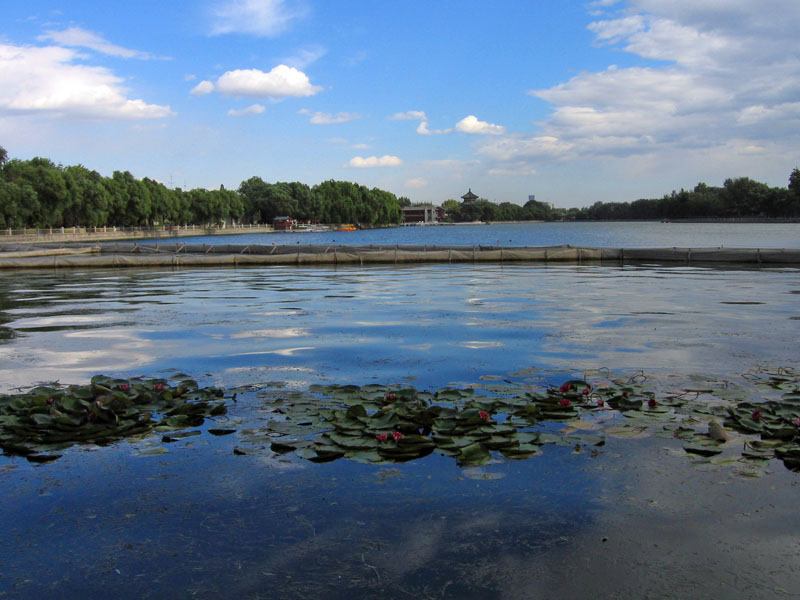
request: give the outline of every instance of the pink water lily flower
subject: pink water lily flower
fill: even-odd
[[[480,412],[479,410],[479,417],[482,419],[486,420],[490,420],[490,414],[485,411],[481,410]]]
[[[587,387],[582,390],[582,394],[584,395],[588,395],[591,393],[591,389]]]
[[[392,393],[386,393],[385,396],[385,400],[391,402],[391,401],[395,401],[397,398],[396,394]]]
[[[559,405],[563,407],[568,407],[571,405],[571,401],[568,399],[564,398],[564,399],[559,400]]]
[[[755,409],[751,414],[751,418],[755,421],[758,421],[762,419],[762,413],[759,409]]]
[[[164,383],[162,383],[158,382],[160,383],[155,383],[154,386],[155,391],[161,391],[165,389],[165,387]]]
[[[394,440],[398,441],[404,438],[403,434],[399,432],[394,432],[393,431],[392,436],[394,439]]]
[[[388,439],[388,435],[385,433],[380,433],[375,436],[378,441],[383,442],[387,440]]]
[[[128,384],[124,383],[123,384],[119,384],[119,389],[123,391],[127,391],[128,390],[130,386]]]
[[[604,405],[604,401],[602,398],[598,398],[597,401],[597,406],[599,407],[603,407]]]
[[[793,420],[793,424],[799,427],[800,427],[800,418],[797,418]]]
[[[559,387],[559,392],[561,393],[565,393],[570,391],[572,386],[569,382],[566,382]]]

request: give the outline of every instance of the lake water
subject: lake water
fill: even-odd
[[[661,389],[716,386],[723,382],[757,396],[743,375],[758,367],[800,367],[800,269],[442,264],[407,266],[216,269],[43,270],[0,273],[0,391],[45,381],[85,382],[97,372],[128,377],[182,371],[207,384],[239,389],[239,399],[215,425],[236,428],[238,433],[219,438],[205,434],[167,445],[157,435],[104,447],[74,446],[55,462],[36,466],[18,457],[0,457],[3,510],[0,514],[0,598],[372,598],[376,597],[525,599],[554,598],[796,597],[800,579],[796,564],[800,518],[796,508],[800,478],[776,460],[746,477],[727,467],[685,457],[681,442],[669,436],[638,439],[607,438],[599,452],[575,454],[570,447],[547,447],[542,455],[523,460],[497,459],[481,469],[459,467],[453,459],[435,454],[408,463],[372,465],[340,460],[320,465],[264,449],[241,457],[232,453],[243,442],[239,432],[270,419],[266,394],[290,394],[316,384],[403,384],[426,390],[522,380],[556,384],[587,369],[607,367],[630,375],[642,369]],[[729,226],[711,226],[703,244],[685,237],[693,226],[680,225],[671,243],[634,234],[638,226],[627,224],[624,235],[639,245],[797,247],[793,226],[747,226],[752,235],[734,235]],[[479,236],[500,229],[466,225],[342,233],[348,244],[376,243],[368,236],[430,236],[406,243],[496,244]],[[501,226],[520,245],[572,244],[621,246],[622,233],[601,232],[536,241],[525,237],[536,226]],[[213,242],[248,243],[246,236],[214,237]],[[300,234],[301,243],[327,243],[310,234]]]
[[[713,247],[800,248],[800,223],[779,224],[701,223],[613,222],[606,223],[585,222],[556,222],[483,225],[418,226],[344,232],[337,231],[325,232],[220,235],[180,238],[179,242],[215,244],[313,244],[386,245],[405,244],[420,245],[547,246],[569,244],[578,246],[623,248],[646,247]]]

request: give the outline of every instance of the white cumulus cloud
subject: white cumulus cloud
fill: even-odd
[[[507,131],[505,127],[488,123],[483,121],[479,121],[474,115],[470,115],[461,120],[453,128],[439,129],[430,129],[425,113],[417,111],[410,111],[407,113],[399,113],[393,116],[394,119],[412,119],[411,114],[418,114],[422,119],[415,130],[417,134],[426,136],[433,135],[445,135],[450,134],[456,131],[468,134],[479,135],[501,135]]]
[[[203,80],[196,85],[190,92],[190,93],[194,95],[201,96],[209,94],[213,92],[215,88],[214,84],[210,81],[206,80]]]
[[[453,129],[435,129],[433,130],[429,129],[427,121],[421,121],[416,129],[416,133],[420,135],[439,135],[452,133]]]
[[[502,126],[488,123],[483,121],[479,121],[474,115],[469,115],[457,123],[455,127],[456,130],[463,133],[479,135],[500,135],[506,132],[506,128]]]
[[[402,161],[398,156],[385,155],[381,157],[372,156],[365,158],[358,156],[352,158],[349,162],[349,166],[357,168],[386,167],[393,167],[402,165]]]
[[[323,89],[321,87],[312,85],[307,75],[298,69],[281,64],[266,72],[256,69],[240,69],[229,71],[220,76],[215,85],[215,89],[220,93],[226,95],[276,99],[288,97],[305,97],[314,95]]]
[[[252,116],[257,115],[263,113],[267,109],[262,105],[258,104],[254,104],[242,109],[232,109],[228,111],[228,115],[236,117],[248,116]]]
[[[241,33],[268,37],[275,36],[285,31],[293,20],[303,17],[306,12],[303,8],[283,0],[224,0],[215,2],[211,11],[212,22],[211,27],[211,35],[217,35],[235,33]]]
[[[36,47],[5,44],[0,46],[0,113],[13,114],[38,113],[58,118],[79,119],[116,120],[162,118],[174,114],[168,106],[150,104],[141,99],[132,99],[127,97],[129,90],[122,86],[123,79],[115,75],[107,68],[76,63],[81,58],[75,50],[56,46]]]

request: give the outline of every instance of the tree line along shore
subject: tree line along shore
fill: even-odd
[[[328,180],[312,186],[299,182],[268,183],[255,176],[243,181],[235,191],[220,186],[218,190],[170,188],[150,178],[137,179],[128,171],[115,171],[110,178],[80,165],[64,167],[46,158],[10,159],[5,149],[0,146],[0,229],[83,227],[144,227],[192,224],[211,227],[226,223],[247,224],[271,223],[276,216],[289,216],[299,221],[333,224],[355,223],[367,226],[399,224],[402,220],[402,208],[413,204],[408,197],[399,197],[388,191],[345,181]],[[441,204],[451,222],[490,221],[735,219],[790,219],[800,217],[800,169],[794,168],[786,188],[772,187],[745,177],[726,180],[721,188],[700,183],[692,190],[675,191],[658,199],[641,199],[631,202],[597,202],[586,208],[556,208],[533,199],[521,206],[510,202],[495,203],[481,198],[467,204],[451,199]]]

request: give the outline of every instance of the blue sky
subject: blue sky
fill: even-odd
[[[333,0],[69,1],[4,0],[0,24],[0,144],[16,159],[44,156],[63,164],[80,164],[106,175],[121,169],[177,187],[234,188],[254,174],[268,181],[303,181],[310,185],[333,178],[384,188],[418,202],[442,202],[471,190],[490,201],[524,203],[530,193],[557,206],[587,206],[596,201],[627,201],[660,195],[702,181],[719,186],[726,177],[746,176],[782,187],[800,162],[800,1],[788,0],[646,0],[432,1],[362,2]]]

